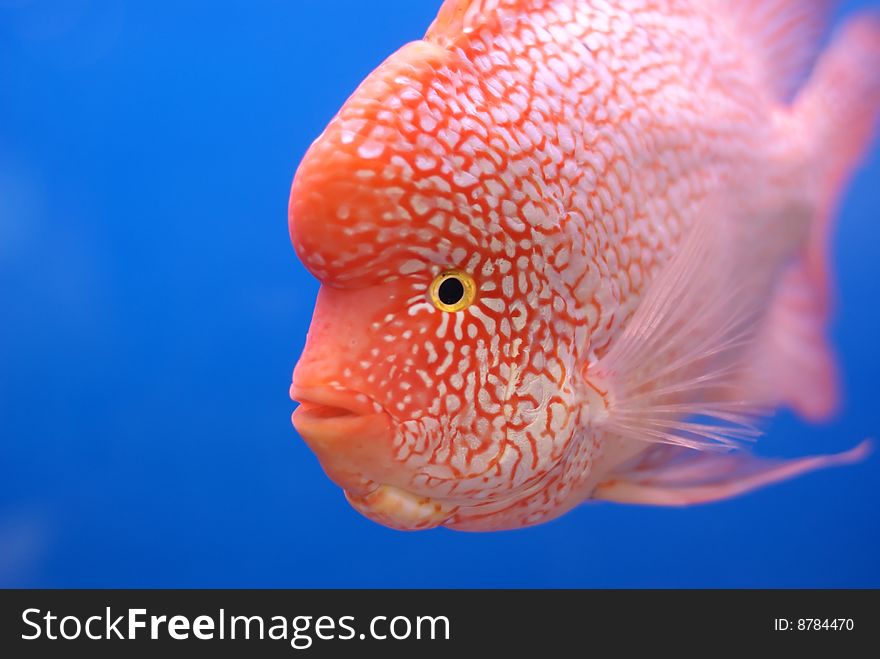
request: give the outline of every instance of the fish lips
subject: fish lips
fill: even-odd
[[[304,400],[294,411],[291,419],[296,430],[316,456],[330,479],[342,488],[360,494],[365,494],[376,487],[375,482],[365,476],[384,472],[391,455],[391,442],[392,432],[391,421],[385,412],[374,412],[367,414],[359,414],[348,409]]]

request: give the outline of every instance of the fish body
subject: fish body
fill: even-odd
[[[516,528],[548,521],[590,498],[674,506],[720,499],[811,469],[859,458],[864,446],[845,454],[774,463],[751,456],[741,445],[758,434],[756,418],[784,404],[812,419],[832,414],[836,404],[834,360],[823,337],[831,299],[826,250],[835,201],[870,140],[880,104],[880,28],[873,18],[856,18],[822,54],[818,53],[829,3],[791,0],[618,0],[446,0],[424,39],[403,46],[364,81],[308,151],[294,178],[289,209],[291,240],[302,262],[322,283],[305,349],[293,375],[294,424],[356,509],[384,524],[406,530],[442,525],[471,531]]]

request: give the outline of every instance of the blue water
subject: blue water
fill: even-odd
[[[717,505],[675,510],[591,504],[543,527],[496,534],[465,534],[443,530],[407,535],[371,523],[352,510],[290,426],[289,378],[305,337],[317,284],[296,260],[287,235],[286,208],[290,181],[303,152],[362,78],[398,46],[421,35],[437,10],[438,0],[354,1],[157,2],[0,0],[0,585],[49,587],[172,586],[545,586],[628,587],[681,586],[880,586],[880,454],[857,466],[818,473]],[[880,335],[878,238],[880,234],[880,151],[876,150],[845,198],[834,249],[840,297],[833,333],[845,381],[845,406],[834,422],[814,428],[783,412],[772,421],[759,447],[763,454],[789,456],[842,450],[880,432]],[[845,10],[880,2],[847,2]]]

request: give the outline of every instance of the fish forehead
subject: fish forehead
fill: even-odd
[[[516,205],[502,210],[502,201],[531,195],[530,212],[549,218],[549,197],[544,193],[536,159],[531,175],[518,164],[522,177],[517,181],[501,135],[508,131],[494,124],[489,108],[498,96],[467,60],[457,54],[424,42],[416,42],[401,49],[367,79],[311,148],[297,174],[291,198],[291,231],[294,244],[306,266],[321,279],[334,281],[411,274],[418,263],[451,266],[469,262],[474,254],[514,257],[520,249],[530,250],[529,226],[516,212]]]
[[[586,239],[583,253],[593,277],[611,278],[612,297],[631,301],[678,242],[689,221],[688,210],[701,197],[708,177],[704,154],[688,153],[680,147],[700,121],[693,108],[670,107],[667,125],[659,125],[647,108],[654,98],[683,97],[686,85],[701,86],[700,77],[690,72],[681,48],[669,41],[697,23],[664,10],[662,27],[652,3],[641,3],[631,12],[597,3],[541,3],[512,25],[487,24],[444,47],[423,41],[410,44],[391,57],[363,83],[311,149],[297,175],[291,200],[291,233],[302,260],[320,279],[336,283],[406,275],[421,262],[438,265],[460,264],[464,251],[512,255],[547,239],[565,218],[577,220]],[[580,295],[582,303],[599,303],[595,281]],[[686,184],[670,188],[671,169],[683,173]]]

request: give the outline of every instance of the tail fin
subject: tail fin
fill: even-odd
[[[803,253],[781,282],[770,318],[768,359],[777,363],[775,389],[783,400],[809,419],[820,419],[832,413],[837,399],[835,361],[824,337],[831,306],[831,289],[828,250],[836,207],[847,182],[870,146],[880,113],[880,16],[866,15],[854,19],[841,30],[828,50],[820,57],[812,77],[797,96],[793,108],[796,128],[809,138],[817,212]]]
[[[796,100],[795,109],[799,125],[814,136],[814,156],[819,174],[820,213],[809,241],[807,258],[808,268],[826,304],[829,297],[829,281],[826,255],[831,225],[839,199],[848,180],[870,147],[880,114],[880,14],[859,16],[844,26],[827,52],[820,59],[813,77]]]

